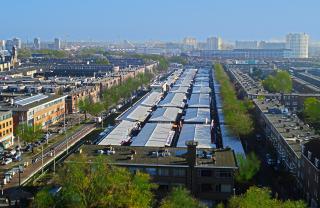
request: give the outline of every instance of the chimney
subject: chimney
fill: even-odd
[[[189,166],[193,167],[197,165],[197,159],[196,148],[198,144],[198,142],[191,140],[190,141],[186,141],[186,143],[185,143],[187,147],[187,162]]]

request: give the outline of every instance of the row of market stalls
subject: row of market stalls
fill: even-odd
[[[124,112],[116,119],[119,123],[99,144],[102,145],[116,145],[149,146],[164,147],[169,146],[186,147],[186,141],[194,140],[198,142],[198,148],[214,148],[215,146],[212,135],[211,105],[211,92],[210,83],[212,82],[211,73],[211,69],[195,69],[191,68],[182,70],[180,69],[176,70],[161,84],[153,85],[153,90],[147,94],[126,111]]]

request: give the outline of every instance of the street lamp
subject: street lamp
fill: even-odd
[[[42,151],[41,155],[42,155],[41,157],[42,165],[41,169],[43,170],[41,170],[43,175],[44,170],[44,166],[43,168],[44,164],[44,160],[43,149],[43,144],[41,147],[41,153]]]
[[[236,189],[234,188],[233,187],[233,192],[234,198],[236,195],[236,191],[235,193]]]
[[[53,169],[54,174],[55,173],[56,167],[56,159],[55,148],[53,148],[54,159],[54,163],[53,166],[54,164]]]

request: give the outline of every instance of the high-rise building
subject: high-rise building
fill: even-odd
[[[196,38],[191,37],[187,37],[183,39],[183,44],[186,46],[196,48],[197,46],[197,42]]]
[[[9,51],[12,51],[12,47],[13,49],[14,44],[13,40],[6,40],[5,43],[5,49]]]
[[[19,38],[13,38],[12,40],[14,45],[17,49],[21,49],[21,39]]]
[[[209,50],[221,50],[222,46],[222,41],[220,37],[209,37],[208,39],[207,37],[206,44],[206,48]]]
[[[256,41],[236,41],[235,44],[235,48],[238,49],[257,49],[258,47],[258,42]]]
[[[55,38],[54,41],[54,49],[56,50],[60,50],[61,47],[61,43],[59,38]]]
[[[0,40],[0,50],[5,49],[5,40]]]
[[[292,58],[308,58],[308,45],[309,37],[307,34],[303,33],[291,33],[286,36],[286,46],[287,48],[292,50]]]
[[[41,48],[40,43],[40,38],[34,38],[34,48],[39,50]]]

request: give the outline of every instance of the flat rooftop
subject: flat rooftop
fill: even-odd
[[[121,146],[112,146],[114,148],[115,154],[111,155],[107,155],[105,154],[101,155],[103,159],[112,164],[118,165],[131,166],[157,166],[188,167],[186,158],[187,148],[175,148],[169,147],[165,148],[153,147],[143,147]],[[235,155],[231,149],[215,149],[217,150],[209,149],[199,149],[198,152],[200,156],[197,158],[198,163],[196,167],[217,168],[237,168],[236,165]],[[111,146],[90,145],[83,145],[82,148],[82,154],[86,154],[89,160],[93,160],[99,155],[98,150],[103,150]],[[205,151],[212,154],[214,159],[208,159],[201,156],[201,152]],[[165,151],[169,152],[170,156],[162,156],[155,157],[153,153],[157,152],[161,155],[161,153]],[[74,154],[67,158],[66,162],[75,160],[78,156]],[[133,154],[133,158],[131,160],[131,156],[134,151],[137,154]]]

